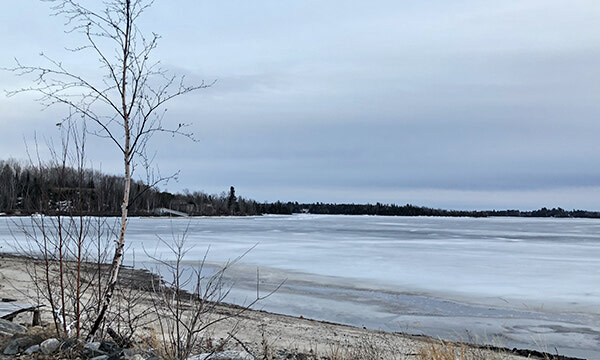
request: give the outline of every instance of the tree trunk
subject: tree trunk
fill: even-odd
[[[125,146],[123,148],[125,175],[125,184],[121,209],[121,226],[119,238],[116,246],[112,264],[110,278],[105,292],[103,297],[101,310],[87,338],[88,341],[92,339],[103,321],[117,283],[120,267],[122,260],[127,225],[131,183],[131,138],[129,116],[129,109],[127,103],[127,71],[129,66],[128,62],[131,31],[131,1],[126,0],[126,12],[125,16],[126,26],[123,45],[123,53],[120,95],[121,99],[121,107],[123,122]]]
[[[99,328],[105,316],[118,280],[118,276],[122,259],[125,240],[125,235],[128,217],[128,209],[130,192],[131,178],[130,164],[126,156],[125,165],[125,186],[122,205],[121,226],[120,233],[114,256],[112,261],[110,278],[105,292],[103,297],[101,310],[86,340],[91,340]]]

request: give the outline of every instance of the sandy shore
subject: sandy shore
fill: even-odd
[[[225,348],[251,351],[256,354],[268,351],[276,358],[284,358],[293,354],[304,354],[312,356],[307,358],[352,359],[422,359],[420,353],[431,346],[442,347],[440,340],[427,337],[371,330],[252,310],[241,311],[240,307],[224,304],[215,308],[215,313],[211,316],[236,316],[217,323],[208,329],[209,337],[217,342],[229,338]],[[35,289],[28,273],[25,269],[30,259],[5,254],[0,256],[0,298],[11,299],[25,303],[35,302]],[[447,343],[460,349],[466,349],[474,355],[467,359],[524,359],[528,357],[510,353],[507,349],[491,349],[487,346],[468,345]],[[149,292],[152,275],[144,271],[125,268],[122,277],[129,279],[138,286]],[[136,307],[152,307],[148,292],[144,301],[136,302]],[[156,321],[148,321],[140,331],[150,332],[152,327],[156,328]],[[42,313],[42,320],[49,324],[51,320],[51,314],[47,310]],[[24,323],[30,321],[25,315],[16,319]]]

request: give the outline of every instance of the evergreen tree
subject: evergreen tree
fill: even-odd
[[[234,186],[231,186],[227,202],[227,206],[230,212],[230,214],[234,214],[237,210],[237,199],[235,194],[235,190]]]

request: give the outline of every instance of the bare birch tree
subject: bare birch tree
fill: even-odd
[[[158,131],[190,137],[183,122],[170,127],[163,123],[165,111],[163,105],[170,100],[184,94],[211,86],[203,82],[195,85],[187,85],[183,76],[172,75],[151,59],[151,54],[158,44],[159,35],[152,33],[147,37],[138,26],[139,19],[152,4],[152,0],[109,0],[101,2],[89,1],[87,6],[76,0],[54,0],[52,8],[54,15],[66,17],[67,33],[83,36],[83,45],[70,49],[74,56],[93,54],[99,61],[103,77],[96,79],[96,72],[80,74],[72,70],[62,62],[42,54],[45,65],[28,66],[19,62],[10,70],[19,75],[32,75],[36,78],[33,86],[13,91],[9,95],[25,92],[33,92],[40,95],[39,101],[45,106],[64,105],[70,110],[64,120],[80,119],[95,126],[94,134],[112,143],[122,153],[124,189],[122,200],[119,236],[117,240],[108,283],[104,292],[100,312],[87,338],[93,337],[103,321],[116,285],[124,249],[133,167],[136,163],[136,158],[143,158],[149,139]]]

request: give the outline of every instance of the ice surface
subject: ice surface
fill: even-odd
[[[156,254],[167,260],[171,256],[166,246],[158,241],[186,235],[188,245],[193,246],[186,259],[192,264],[202,259],[209,245],[208,261],[214,266],[237,257],[252,248],[229,273],[229,281],[235,285],[230,300],[240,304],[256,295],[256,267],[260,268],[262,291],[267,291],[286,278],[283,288],[258,306],[271,311],[394,331],[405,331],[446,337],[452,336],[466,340],[467,334],[486,340],[498,336],[501,346],[558,349],[560,353],[600,359],[600,221],[592,219],[456,218],[294,215],[281,216],[174,219],[131,218],[129,225],[127,261],[142,264],[150,261],[146,253]],[[0,228],[0,244],[14,242],[6,224]]]

